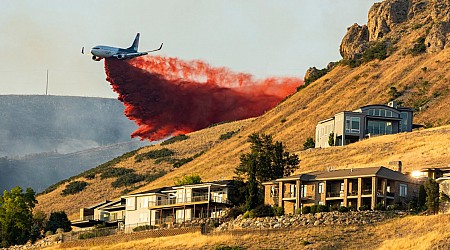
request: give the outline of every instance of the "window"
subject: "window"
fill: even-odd
[[[301,185],[301,197],[307,197],[307,186],[305,185]]]
[[[275,193],[275,186],[271,186],[270,193],[270,197],[275,197],[276,196]]]
[[[400,197],[406,197],[407,195],[407,185],[405,184],[400,184]]]
[[[132,200],[131,199],[133,198],[127,198],[126,201],[127,206],[132,206]]]
[[[345,129],[347,133],[359,133],[360,131],[360,117],[347,117],[346,120],[346,127]]]
[[[318,188],[318,193],[320,194],[324,193],[324,183],[319,183]]]
[[[383,121],[379,121],[369,120],[368,123],[367,128],[367,132],[371,134],[371,135],[390,134],[394,133],[393,128],[393,123],[391,122]]]
[[[290,197],[295,197],[296,196],[295,191],[296,193],[296,185],[292,184],[290,186]]]

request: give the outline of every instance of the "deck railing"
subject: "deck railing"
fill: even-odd
[[[204,202],[208,201],[208,196],[209,195],[199,195],[197,196],[188,197],[182,198],[176,198],[162,199],[155,201],[149,201],[149,207],[159,206],[163,206],[179,204],[186,204],[200,202]],[[214,202],[221,203],[229,204],[230,202],[222,197],[218,196],[211,196],[209,200],[210,202]]]

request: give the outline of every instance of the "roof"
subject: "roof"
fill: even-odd
[[[382,166],[378,167],[359,168],[345,169],[340,169],[328,171],[318,171],[300,174],[287,177],[280,178],[275,180],[277,182],[281,181],[298,180],[306,181],[323,180],[329,180],[347,178],[370,177],[379,177],[406,182],[416,182],[413,178],[409,176]],[[265,184],[269,184],[272,182],[268,182]]]

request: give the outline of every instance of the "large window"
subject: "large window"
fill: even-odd
[[[379,121],[369,120],[368,123],[367,132],[372,135],[392,134],[393,132],[393,127],[392,122],[386,121]]]
[[[392,117],[398,117],[398,115],[390,110],[377,108],[371,108],[373,109],[369,109],[366,111],[367,115],[372,116]]]
[[[401,119],[402,119],[400,123],[401,123],[400,126],[400,131],[403,132],[407,132],[408,127],[409,113],[407,112],[401,112]]]
[[[360,117],[346,117],[346,121],[345,130],[347,133],[360,133]]]
[[[301,185],[301,197],[307,197],[307,186],[305,185]]]
[[[318,188],[318,193],[320,194],[324,193],[324,183],[319,183]]]

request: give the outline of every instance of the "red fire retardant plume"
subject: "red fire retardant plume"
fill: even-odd
[[[107,79],[111,84],[114,91],[119,94],[118,99],[123,102],[126,107],[124,113],[129,119],[134,120],[139,127],[131,136],[151,140],[159,140],[171,135],[183,134],[205,128],[212,124],[227,121],[233,121],[258,116],[274,107],[288,95],[294,92],[296,88],[304,82],[299,78],[269,78],[262,80],[254,80],[250,74],[234,73],[225,68],[213,68],[201,61],[183,61],[176,58],[169,58],[154,56],[147,56],[124,61],[123,60],[105,59],[105,68]]]

